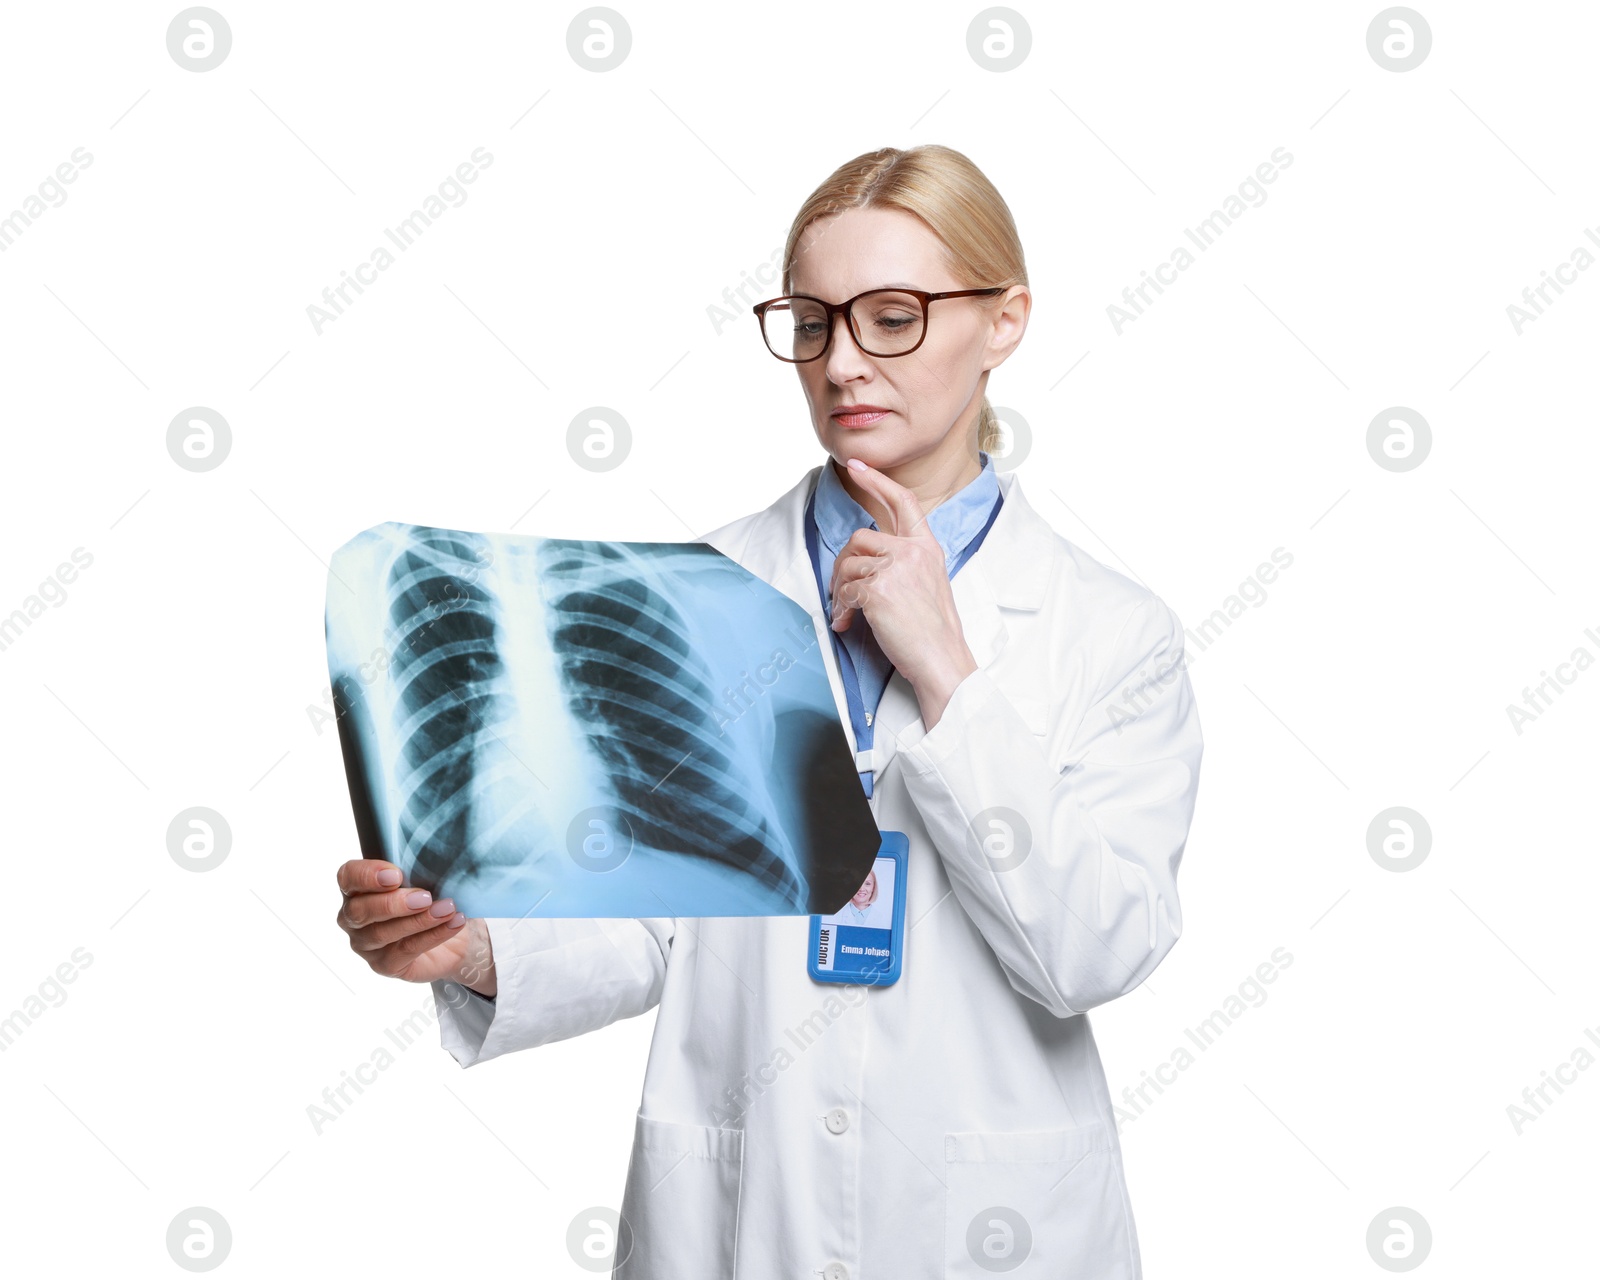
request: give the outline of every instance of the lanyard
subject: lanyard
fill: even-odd
[[[859,765],[859,755],[873,748],[873,713],[865,709],[853,660],[839,633],[829,627],[829,633],[840,671],[853,728]],[[807,499],[803,520],[806,544],[825,617],[831,623],[827,587],[822,581],[817,529],[814,513],[816,492],[814,487]],[[951,579],[979,548],[1003,506],[1003,496],[998,495],[984,525],[957,557],[949,572]],[[871,798],[873,788],[873,770],[858,770],[866,795]]]

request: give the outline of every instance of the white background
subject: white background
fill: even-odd
[[[581,1275],[564,1243],[575,1214],[619,1200],[653,1014],[462,1073],[432,1027],[319,1135],[306,1111],[432,996],[371,974],[335,925],[337,864],[358,853],[335,731],[308,715],[322,700],[324,561],[354,532],[389,519],[491,531],[682,541],[771,502],[821,457],[795,377],[762,350],[745,298],[719,335],[707,311],[778,248],[801,201],[839,163],[878,146],[941,142],[968,153],[1004,193],[1023,235],[1035,307],[1026,342],[990,382],[991,401],[1028,421],[1034,445],[1017,470],[1030,499],[1066,538],[1153,588],[1193,628],[1282,546],[1294,563],[1191,667],[1207,745],[1198,808],[1182,871],[1184,938],[1148,984],[1091,1015],[1114,1096],[1142,1081],[1279,946],[1293,965],[1121,1134],[1148,1276],[1377,1276],[1366,1228],[1390,1205],[1420,1212],[1434,1236],[1422,1274],[1494,1277],[1590,1269],[1600,1068],[1583,1071],[1519,1135],[1506,1110],[1600,1028],[1593,927],[1596,667],[1518,734],[1505,709],[1581,646],[1600,658],[1593,524],[1597,270],[1588,270],[1518,336],[1505,310],[1600,227],[1594,136],[1600,11],[1588,4],[1422,5],[1434,46],[1416,70],[1386,71],[1365,47],[1379,3],[1023,7],[1033,48],[1015,71],[986,71],[966,48],[977,4],[626,5],[633,49],[615,71],[587,71],[567,51],[574,6],[218,4],[234,45],[214,71],[181,69],[164,42],[178,5],[12,6],[0,48],[0,216],[18,207],[80,146],[93,161],[0,255],[5,530],[0,615],[20,606],[77,546],[94,561],[0,656],[10,877],[0,1015],[21,1007],[79,947],[93,960],[3,1051],[8,1272],[178,1275],[163,1242],[180,1210],[211,1207],[234,1233],[225,1273]],[[1106,311],[1280,146],[1293,166],[1120,337]],[[306,311],[479,146],[493,165],[320,336]],[[567,424],[592,404],[622,413],[634,438],[624,466],[593,475],[568,457]],[[190,405],[223,414],[234,442],[221,467],[193,474],[168,457],[167,425]],[[1434,446],[1421,467],[1395,474],[1367,454],[1367,424],[1395,404],[1425,416]],[[1395,874],[1368,856],[1367,824],[1396,804],[1425,816],[1434,844],[1417,870]],[[197,875],[167,854],[169,822],[195,804],[225,815],[233,846],[220,868]]]

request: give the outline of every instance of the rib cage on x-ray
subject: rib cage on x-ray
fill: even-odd
[[[780,850],[773,826],[748,800],[750,780],[736,769],[709,713],[715,699],[685,633],[685,622],[674,606],[629,568],[615,543],[549,540],[538,549],[541,579],[546,584],[552,639],[565,679],[569,707],[586,727],[591,744],[612,769],[611,782],[636,839],[662,851],[710,856],[748,873],[787,901],[804,903],[807,889]]]
[[[495,751],[494,726],[513,714],[497,642],[492,599],[477,582],[487,561],[479,544],[452,530],[420,529],[411,545],[400,551],[390,571],[388,611],[395,643],[393,667],[398,693],[396,724],[405,771],[398,781],[403,804],[398,818],[403,857],[413,861],[417,878],[437,884],[471,846],[474,794],[494,785],[502,772],[494,767],[479,769]],[[476,857],[493,860],[493,844],[475,846]]]
[[[516,745],[518,664],[554,658],[561,697],[605,771],[616,812],[636,843],[664,852],[713,859],[754,878],[781,902],[804,905],[808,888],[788,845],[753,798],[760,793],[748,771],[732,756],[710,713],[715,700],[680,611],[642,576],[639,549],[594,541],[544,540],[537,549],[548,649],[510,645],[486,538],[456,531],[413,527],[388,571],[388,605],[400,770],[398,830],[404,858],[414,860],[413,883],[431,883],[518,864],[528,856],[529,824],[541,816]],[[646,544],[662,556],[703,554],[704,547]],[[546,830],[552,847],[564,844],[567,834],[554,814]]]

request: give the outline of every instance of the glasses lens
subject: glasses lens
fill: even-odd
[[[825,309],[813,299],[802,297],[788,297],[777,301],[767,308],[762,317],[764,337],[771,350],[781,358],[800,361],[816,358],[826,343],[828,318]]]
[[[851,324],[864,350],[873,355],[884,356],[900,355],[914,348],[922,338],[924,323],[922,305],[917,297],[899,291],[888,290],[869,293],[857,299],[851,310]]]

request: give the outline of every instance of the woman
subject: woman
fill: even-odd
[[[886,910],[891,904],[878,902],[878,884],[876,872],[869,871],[862,885],[834,918],[843,923],[863,927],[888,928],[890,911]]]
[[[892,986],[823,984],[808,974],[806,917],[471,920],[402,887],[392,865],[357,859],[342,866],[340,924],[375,971],[435,986],[444,1045],[463,1066],[588,1031],[659,1006],[623,1203],[618,1276],[902,1280],[1008,1271],[1031,1258],[1029,1273],[1129,1280],[1142,1274],[1110,1098],[1086,1011],[1130,991],[1154,971],[1181,932],[1176,876],[1195,802],[1202,742],[1176,617],[1157,596],[1061,539],[1026,500],[1017,474],[994,471],[998,426],[985,395],[989,375],[1021,342],[1031,305],[1021,245],[1005,202],[960,152],[927,146],[871,152],[840,167],[803,204],[787,240],[782,293],[804,297],[757,306],[769,349],[796,369],[827,458],[766,510],[732,521],[704,539],[809,609],[879,828],[909,836],[903,974]],[[869,293],[890,288],[958,295],[931,300]],[[817,563],[807,553],[807,514],[815,525]]]

